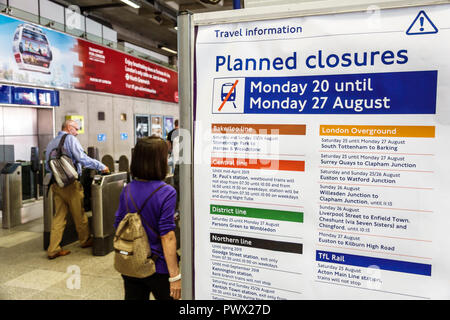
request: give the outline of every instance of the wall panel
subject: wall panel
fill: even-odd
[[[56,113],[55,118],[55,122],[56,133],[61,130],[61,126],[65,120],[66,115],[80,115],[84,117],[85,132],[86,132],[88,121],[87,123],[88,118],[87,93],[71,91],[60,91],[60,107],[55,108]],[[87,150],[88,144],[88,138],[86,133],[84,134],[79,134],[78,139],[85,150]]]
[[[4,107],[3,112],[4,121],[3,122],[4,130],[3,134],[7,136],[35,135],[37,132],[37,112],[35,108],[21,107]]]
[[[9,5],[12,7],[17,8],[26,12],[30,13],[34,15],[38,15],[38,1],[36,0],[26,0],[28,1],[20,0],[9,0]]]
[[[42,17],[55,21],[61,24],[64,24],[64,7],[57,4],[49,1],[50,0],[40,0],[40,12]]]
[[[21,135],[19,136],[4,136],[4,144],[9,145],[14,145],[15,160],[30,161],[31,155],[31,147],[35,147],[38,146],[38,135]]]
[[[87,133],[89,146],[96,146],[99,151],[99,159],[101,160],[102,157],[107,154],[113,155],[114,145],[113,111],[112,106],[112,96],[95,94],[89,93],[88,96],[88,119],[87,119],[88,129]],[[98,120],[98,112],[104,112],[105,120]],[[98,141],[98,134],[102,134],[106,135],[106,139],[103,141]]]
[[[131,149],[134,145],[134,127],[133,120],[134,122],[133,111],[133,99],[129,98],[113,97],[113,116],[114,138],[114,146],[113,157],[118,160],[121,155],[126,155],[131,162]],[[121,134],[127,134],[127,139],[121,139]],[[126,120],[121,120],[121,114],[124,114],[126,116]]]
[[[117,32],[114,30],[104,26],[102,26],[103,36],[103,38],[110,41],[117,42]]]
[[[2,106],[0,106],[0,136],[3,136],[4,134],[4,116],[3,118],[4,107]]]
[[[37,129],[38,139],[38,143],[40,158],[44,160],[44,151],[49,143],[53,137],[53,109],[37,109],[37,123],[38,127]]]
[[[131,150],[134,146],[135,135],[134,130],[134,114],[161,115],[173,116],[175,120],[179,118],[179,105],[166,102],[114,95],[101,94],[90,92],[72,91],[64,90],[60,92],[60,107],[55,108],[56,133],[60,130],[61,125],[65,119],[65,115],[80,115],[84,117],[85,133],[78,135],[78,139],[86,152],[88,147],[93,146],[98,148],[100,158],[106,154],[111,154],[116,161],[122,155],[126,155],[131,161]],[[97,120],[98,112],[105,112],[105,121]],[[98,141],[98,134],[106,134],[106,140],[103,142]],[[121,121],[119,116],[123,113],[126,114],[127,121]],[[121,140],[121,133],[128,134],[127,140]]]

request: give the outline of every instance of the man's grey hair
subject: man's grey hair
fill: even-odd
[[[63,130],[67,129],[69,125],[77,124],[76,121],[69,119],[67,120],[65,120],[62,125],[61,130]]]

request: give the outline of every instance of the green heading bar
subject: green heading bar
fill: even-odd
[[[273,220],[286,221],[303,223],[303,212],[284,211],[268,209],[241,207],[230,206],[214,205],[210,204],[210,213],[213,214],[244,217],[253,218]]]

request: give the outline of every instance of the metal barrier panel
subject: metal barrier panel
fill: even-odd
[[[130,168],[129,167],[129,161],[127,157],[123,155],[121,157],[120,155],[118,162],[119,160],[119,171],[124,171],[129,172]]]
[[[96,147],[90,146],[92,147],[88,147],[88,156],[94,159],[99,160],[99,151],[97,147]]]
[[[21,218],[22,210],[22,166],[18,163],[9,163],[1,170],[2,187],[3,185],[2,195],[3,199],[2,203],[3,207],[2,216],[2,227],[8,229],[21,224],[22,216]]]
[[[127,171],[127,182],[130,182],[130,166],[128,158],[124,155],[123,155],[119,157],[118,164],[119,164],[118,168],[119,172],[125,171],[126,173]]]
[[[113,157],[109,155],[105,155],[104,157],[103,155],[101,162],[107,166],[112,173],[115,172],[115,168],[114,161]]]
[[[127,180],[127,172],[120,172],[107,175],[96,175],[93,180],[91,188],[92,204],[92,230],[94,237],[93,254],[97,256],[102,256],[107,254],[113,250],[113,240],[115,232],[114,226],[115,214],[119,205],[120,194]]]

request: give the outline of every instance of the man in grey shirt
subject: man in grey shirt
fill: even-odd
[[[71,212],[82,248],[92,247],[93,240],[90,236],[87,214],[84,211],[83,201],[84,195],[83,187],[79,181],[75,181],[71,184],[62,188],[55,183],[50,186],[53,193],[55,212],[52,222],[50,237],[50,242],[47,251],[48,258],[51,259],[69,254],[70,250],[63,250],[60,245],[66,224],[66,217],[69,210]],[[79,177],[81,174],[82,167],[98,170],[104,173],[109,173],[109,168],[100,162],[87,156],[77,138],[79,128],[78,123],[72,120],[66,120],[62,126],[62,129],[54,139],[50,141],[46,149],[46,170],[51,171],[48,166],[49,156],[52,150],[57,147],[62,137],[67,134],[63,147],[70,158],[76,167]]]

